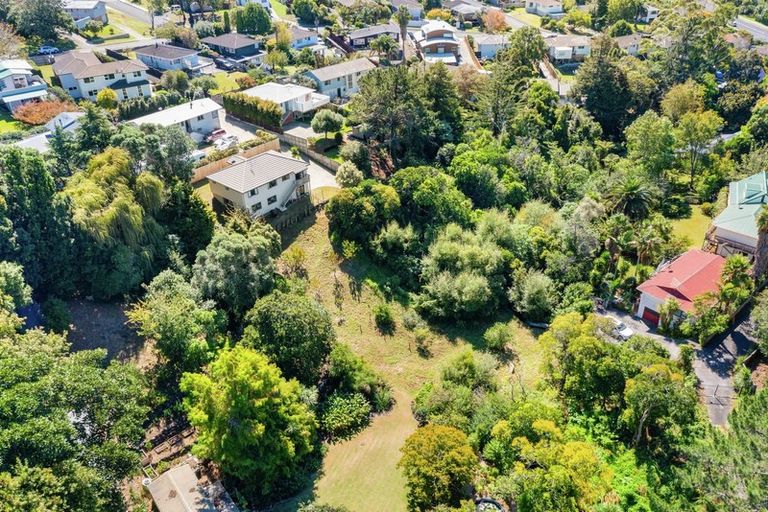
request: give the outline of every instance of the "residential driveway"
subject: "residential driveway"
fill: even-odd
[[[618,318],[637,333],[654,338],[670,352],[672,359],[678,359],[681,345],[691,344],[695,349],[694,371],[699,383],[699,394],[702,401],[706,406],[711,423],[718,426],[726,424],[728,415],[732,409],[735,396],[733,384],[733,368],[738,357],[749,354],[754,348],[754,341],[749,315],[752,308],[746,307],[736,318],[731,328],[711,341],[703,348],[696,343],[686,340],[677,340],[660,335],[643,321],[624,312],[611,309],[606,314]]]
[[[335,174],[315,161],[309,159],[303,155],[299,155],[301,159],[309,163],[308,172],[310,179],[311,190],[314,190],[323,187],[333,187],[340,188],[335,178]],[[288,145],[283,144],[281,148],[282,153],[288,156],[292,156]]]
[[[241,143],[251,139],[255,137],[255,132],[258,128],[253,125],[238,120],[226,114],[221,120],[221,127],[226,130],[227,134],[236,135]]]
[[[311,138],[319,136],[323,134],[317,134],[312,128],[310,124],[294,121],[289,123],[284,126],[284,133],[303,139],[307,140]]]

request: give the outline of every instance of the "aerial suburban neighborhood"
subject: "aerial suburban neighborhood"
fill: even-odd
[[[759,512],[768,505],[768,0],[576,0],[0,0],[0,512],[257,512]]]

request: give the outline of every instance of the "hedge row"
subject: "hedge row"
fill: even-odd
[[[245,121],[269,128],[280,128],[283,114],[282,110],[278,104],[274,102],[254,97],[241,93],[229,93],[224,95],[223,99],[224,107],[227,113]]]
[[[118,103],[118,115],[120,120],[127,120],[153,113],[166,108],[178,105],[187,101],[184,95],[176,91],[165,91],[157,93],[150,97],[141,97],[124,100]]]

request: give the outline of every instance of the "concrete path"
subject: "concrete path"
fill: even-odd
[[[728,415],[732,409],[735,396],[733,384],[733,368],[738,357],[749,354],[755,346],[749,319],[750,308],[745,308],[736,318],[731,328],[711,341],[704,347],[688,340],[677,340],[659,334],[645,322],[627,313],[612,309],[607,311],[607,315],[618,318],[637,333],[654,338],[669,351],[672,359],[678,359],[681,345],[689,344],[695,348],[694,371],[699,383],[699,394],[707,409],[709,418],[713,425],[726,425]]]

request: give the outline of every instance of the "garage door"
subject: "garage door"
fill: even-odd
[[[653,326],[657,326],[660,318],[659,313],[656,312],[646,307],[643,312],[642,318],[647,321],[651,323]]]

